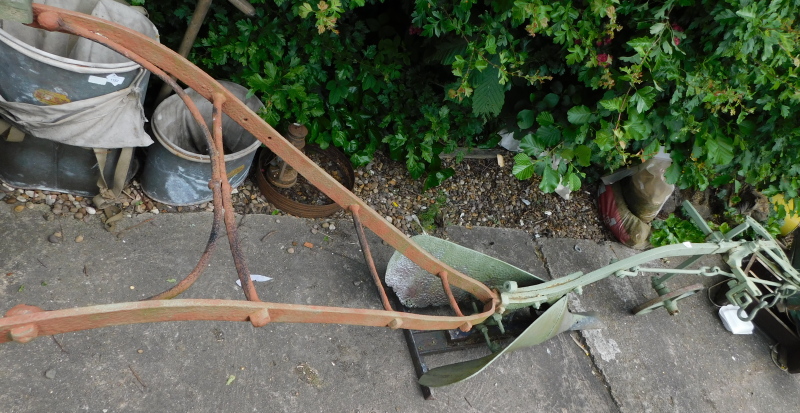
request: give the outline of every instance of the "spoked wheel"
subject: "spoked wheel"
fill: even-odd
[[[671,292],[667,294],[657,297],[634,308],[632,311],[634,315],[646,314],[654,310],[665,306],[667,301],[675,302],[695,294],[705,288],[702,284],[695,284]]]

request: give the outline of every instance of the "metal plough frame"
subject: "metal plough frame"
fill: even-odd
[[[174,287],[145,301],[48,311],[33,306],[19,305],[9,310],[0,321],[0,343],[11,341],[27,342],[36,337],[108,326],[163,321],[202,320],[249,321],[257,328],[271,322],[329,323],[427,330],[461,329],[467,331],[496,312],[499,301],[498,292],[448,266],[417,245],[293,146],[279,133],[206,73],[166,47],[139,33],[113,23],[84,14],[33,3],[34,19],[30,26],[46,30],[63,32],[83,37],[105,45],[144,67],[170,85],[183,100],[203,130],[209,143],[212,173],[209,185],[213,193],[214,218],[207,246],[194,270]],[[250,273],[239,244],[230,193],[231,188],[226,176],[222,143],[222,116],[224,112],[340,206],[352,214],[368,266],[381,295],[384,310],[357,309],[261,302],[250,279]],[[452,299],[451,285],[466,291],[484,303],[483,312],[464,316],[452,298],[454,316],[432,316],[393,311],[372,260],[364,233],[365,226],[393,247],[427,271],[440,277],[443,285]],[[224,223],[236,269],[247,301],[200,299],[171,299],[184,291],[204,272]],[[171,76],[175,77],[213,103],[213,131],[209,131],[199,111]]]
[[[663,306],[671,313],[677,312],[677,301],[691,294],[691,289],[670,291],[664,283],[677,274],[720,275],[729,277],[727,299],[740,307],[739,318],[751,320],[757,310],[770,307],[800,290],[800,276],[776,242],[758,223],[748,217],[745,223],[724,234],[711,231],[689,203],[684,204],[697,225],[706,233],[708,242],[698,244],[685,243],[657,248],[625,259],[586,274],[577,273],[527,287],[520,287],[510,280],[496,291],[443,263],[402,233],[298,150],[274,129],[207,74],[174,52],[145,36],[115,24],[80,13],[34,4],[34,27],[78,35],[105,45],[146,68],[170,85],[183,100],[209,140],[212,176],[209,186],[213,191],[214,218],[207,246],[194,270],[174,287],[145,301],[48,311],[33,306],[17,305],[0,318],[0,343],[11,341],[27,342],[37,337],[108,326],[163,321],[203,320],[248,321],[258,327],[274,322],[345,324],[423,330],[469,329],[481,323],[502,325],[502,315],[519,308],[549,306],[547,310],[509,346],[485,358],[454,365],[429,375],[429,385],[446,385],[472,376],[487,366],[502,353],[538,343],[579,324],[581,315],[568,314],[565,297],[570,292],[580,293],[584,286],[613,275],[619,277],[635,276],[642,272],[659,272],[667,275],[651,279],[659,297],[634,312],[643,313]],[[340,206],[351,213],[368,267],[380,294],[384,310],[374,310],[260,302],[250,278],[250,274],[239,244],[222,149],[222,116],[224,112]],[[430,316],[393,310],[372,259],[365,235],[365,226],[424,270],[439,277],[454,316]],[[188,288],[207,266],[224,223],[236,269],[247,301],[200,299],[172,299]],[[213,103],[213,131],[209,131],[196,107],[170,75],[174,76]],[[743,261],[749,256],[767,261],[779,276],[780,282],[760,280],[749,275],[750,263],[743,269]],[[462,314],[451,291],[451,286],[464,290],[483,303],[483,308],[471,315]],[[693,270],[685,269],[706,254],[724,254],[731,272],[705,267]],[[691,256],[675,269],[639,268],[640,264],[671,256]],[[748,229],[756,233],[755,240],[733,240]],[[758,285],[770,285],[774,292],[763,296]],[[743,314],[750,307],[750,316]]]

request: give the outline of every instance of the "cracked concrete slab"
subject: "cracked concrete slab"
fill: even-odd
[[[377,411],[569,411],[792,411],[800,388],[800,381],[771,365],[767,340],[760,336],[731,336],[721,327],[712,307],[701,297],[688,298],[677,318],[658,312],[635,318],[627,311],[654,295],[644,277],[599,281],[571,301],[572,309],[599,311],[606,329],[562,334],[534,348],[517,351],[466,382],[434,390],[436,400],[424,401],[400,330],[334,325],[271,324],[257,330],[247,323],[183,322],[121,326],[38,338],[29,344],[0,344],[0,403],[4,412],[78,411],[343,411],[352,412]],[[120,227],[138,225],[119,237],[104,231],[98,220],[88,224],[70,219],[44,220],[36,209],[16,213],[4,203],[0,207],[0,297],[4,311],[21,302],[50,309],[139,300],[166,289],[191,270],[204,247],[211,220],[210,213],[144,215],[128,219]],[[260,215],[239,218],[243,246],[252,272],[274,278],[255,285],[263,301],[368,308],[381,308],[350,221],[337,221],[335,230],[311,232],[315,220]],[[452,227],[446,229],[450,240],[501,259],[544,278],[562,276],[575,271],[589,272],[631,252],[617,246],[570,240],[534,240],[525,231]],[[182,297],[242,299],[224,238],[205,275]],[[369,237],[379,272],[383,273],[392,250],[370,233]],[[429,358],[432,366],[486,355],[486,349]],[[46,240],[55,231],[64,231],[64,241],[55,245]],[[85,241],[73,242],[79,234]]]

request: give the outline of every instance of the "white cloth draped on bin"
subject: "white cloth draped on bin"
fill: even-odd
[[[32,136],[74,146],[93,148],[115,148],[147,146],[154,142],[143,130],[145,119],[142,104],[149,73],[140,66],[108,48],[92,41],[72,35],[35,29],[10,21],[0,21],[0,52],[7,68],[0,68],[0,72],[6,79],[5,86],[0,80],[0,115],[15,127]],[[110,0],[45,0],[35,2],[85,13],[123,25],[157,40],[158,34],[154,25],[140,12],[126,5]],[[55,75],[40,72],[53,67]]]

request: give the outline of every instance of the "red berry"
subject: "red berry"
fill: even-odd
[[[599,63],[605,63],[608,61],[609,55],[604,53],[603,54],[599,54],[597,55],[597,59]]]
[[[671,27],[672,27],[673,30],[679,32],[683,32],[684,30],[681,26],[676,23],[672,23]]]
[[[677,46],[680,44],[680,39],[678,37],[674,37],[673,40],[674,45]]]

